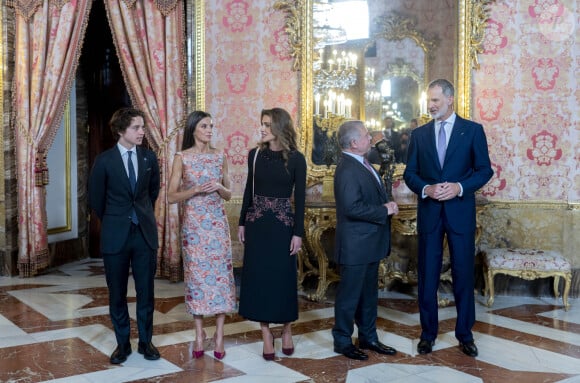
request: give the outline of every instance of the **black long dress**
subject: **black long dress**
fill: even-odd
[[[254,178],[253,163],[256,149],[252,149],[248,156],[248,176],[240,215],[239,226],[245,226],[244,258],[240,290],[239,314],[248,320],[271,323],[285,323],[295,321],[298,317],[297,274],[297,258],[290,255],[290,243],[293,235],[304,236],[304,215],[306,176],[306,160],[300,152],[294,151],[289,154],[288,163],[286,168],[281,152],[268,149],[260,149],[256,161]],[[294,213],[290,198],[294,190]]]

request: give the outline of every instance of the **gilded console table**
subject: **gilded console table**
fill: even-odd
[[[301,286],[305,277],[309,275],[318,275],[318,280],[316,292],[308,295],[309,300],[320,301],[324,299],[328,286],[332,283],[340,279],[334,270],[328,267],[328,257],[321,240],[322,234],[327,230],[336,228],[336,215],[334,202],[307,202],[305,210],[305,242],[307,253],[301,251],[298,258],[299,276],[299,285]],[[317,263],[316,267],[310,262],[310,258],[315,259]]]
[[[305,212],[305,250],[298,253],[298,285],[300,289],[305,277],[311,275],[318,275],[316,292],[308,295],[309,300],[320,301],[324,299],[329,285],[340,280],[339,276],[333,269],[328,267],[329,263],[329,258],[321,240],[322,234],[328,230],[336,228],[336,215],[334,202],[307,202]],[[416,199],[412,196],[408,198],[396,198],[399,208],[399,214],[393,216],[391,223],[392,233],[398,233],[404,236],[412,236],[417,234],[416,215]],[[400,256],[394,247],[390,257],[382,261],[379,268],[379,287],[387,286],[392,280],[399,280],[405,283],[416,284],[417,278],[415,267],[401,269],[396,267],[397,261]],[[477,217],[483,211],[487,202],[485,199],[477,199]],[[451,281],[451,275],[449,267],[447,270],[442,270],[441,281]],[[478,221],[476,232],[476,243],[478,243],[482,231]],[[316,265],[312,264],[311,260],[316,260]]]
[[[314,301],[320,301],[324,299],[329,285],[341,279],[334,269],[329,268],[329,257],[322,243],[322,234],[328,230],[336,228],[336,214],[334,202],[307,202],[305,212],[305,243],[306,251],[299,252],[298,263],[299,272],[298,283],[300,288],[306,276],[317,275],[318,279],[316,292],[308,295],[308,298]],[[406,235],[416,235],[416,202],[412,200],[404,200],[399,203],[399,214],[392,219],[392,231]],[[383,282],[389,279],[399,278],[405,282],[412,283],[417,279],[409,278],[415,271],[404,272],[388,267],[383,260],[379,270],[379,283]],[[312,264],[311,259],[316,261],[316,265]]]
[[[415,268],[401,267],[399,266],[405,263],[401,254],[391,241],[391,255],[380,263],[379,270],[379,287],[386,287],[391,280],[399,280],[405,283],[416,283],[417,278]],[[399,213],[391,218],[391,229],[392,233],[397,233],[406,236],[413,236],[417,234],[416,209],[416,199],[414,194],[401,198],[395,198],[399,208]],[[411,257],[407,253],[407,258]],[[393,235],[391,239],[393,242]]]

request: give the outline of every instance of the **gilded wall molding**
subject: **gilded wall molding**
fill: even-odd
[[[398,41],[411,38],[424,53],[423,68],[423,72],[422,76],[416,76],[413,65],[402,61],[402,58],[397,58],[394,64],[387,65],[388,73],[394,76],[399,76],[403,77],[408,76],[413,78],[420,87],[428,87],[429,72],[435,52],[440,41],[436,36],[428,36],[423,32],[418,30],[415,19],[400,15],[395,13],[387,16],[383,16],[376,19],[377,32],[373,37],[373,42],[382,39],[388,41]],[[402,65],[407,67],[401,69],[400,75],[393,70]]]
[[[417,84],[424,84],[424,78],[421,74],[417,73],[414,66],[400,58],[397,58],[394,63],[386,64],[386,71],[383,76],[398,77],[409,77],[413,79]]]
[[[72,172],[71,163],[71,111],[70,98],[66,103],[62,122],[65,154],[64,152],[65,194],[65,220],[66,222],[64,226],[49,228],[47,226],[47,234],[52,235],[65,232],[70,232],[72,229],[72,210],[71,187],[71,176]]]
[[[187,35],[193,37],[187,40],[187,89],[188,93],[187,102],[187,106],[188,110],[205,110],[206,99],[205,88],[206,71],[205,64],[205,0],[188,0],[186,5]]]
[[[417,45],[421,47],[427,56],[431,57],[433,56],[439,42],[437,38],[433,37],[427,37],[423,32],[418,30],[417,24],[415,20],[399,15],[395,13],[377,18],[378,33],[374,37],[375,39],[380,37],[386,40],[391,40],[396,41],[408,38],[412,39]]]
[[[482,45],[485,34],[485,30],[489,16],[490,6],[495,0],[458,0],[458,25],[457,35],[458,39],[457,52],[457,60],[455,80],[456,96],[456,111],[461,115],[467,118],[471,118],[471,70],[479,68],[478,54],[483,51]]]
[[[304,23],[307,11],[303,6],[309,1],[305,0],[284,0],[278,1],[273,5],[275,10],[286,12],[285,23],[285,31],[288,35],[290,47],[290,54],[294,59],[293,70],[300,70],[303,52],[306,45],[304,45],[302,24]]]

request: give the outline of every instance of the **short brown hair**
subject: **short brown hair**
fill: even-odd
[[[116,110],[109,121],[109,126],[114,137],[118,137],[119,134],[124,132],[131,124],[133,118],[137,117],[141,117],[145,122],[145,115],[142,111],[135,108],[130,107],[127,107]]]

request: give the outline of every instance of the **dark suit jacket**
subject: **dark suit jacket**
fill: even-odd
[[[379,183],[366,167],[354,158],[343,153],[335,170],[334,187],[337,221],[335,239],[335,258],[338,264],[353,265],[366,264],[379,261],[387,256],[390,248],[390,217],[387,210],[383,205],[388,202],[384,185]]]
[[[381,156],[379,152],[375,146],[372,146],[367,156],[368,161],[372,164],[381,165],[382,160]]]
[[[119,149],[115,146],[97,156],[89,180],[89,204],[101,221],[101,252],[106,254],[119,253],[129,234],[131,222],[130,218],[132,209],[134,206],[145,240],[152,249],[158,249],[157,227],[154,212],[154,205],[159,193],[160,185],[160,176],[158,162],[155,154],[151,151],[137,146],[138,173],[135,193],[132,192],[128,178]]]
[[[439,165],[435,137],[435,124],[434,120],[414,130],[411,135],[404,177],[407,186],[418,195],[418,209],[417,224],[419,233],[429,233],[434,229],[440,218],[443,209],[454,232],[463,233],[474,231],[476,227],[475,192],[487,183],[493,174],[489,157],[486,138],[482,125],[457,116],[451,134],[447,149],[443,168]],[[441,202],[428,198],[421,198],[423,188],[427,185],[445,182],[460,182],[463,188],[463,195],[448,201]]]

